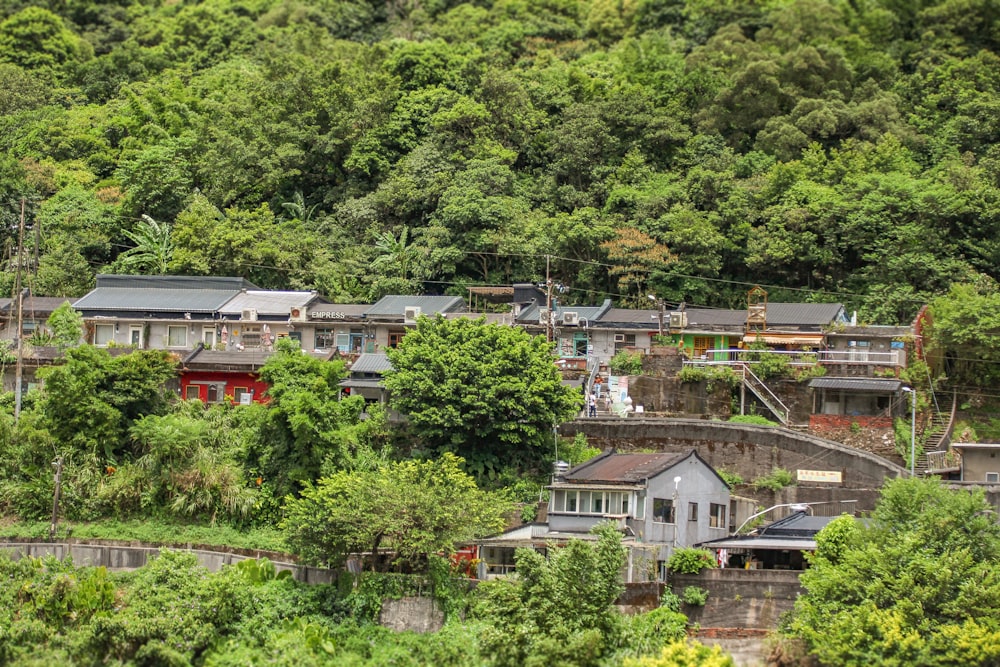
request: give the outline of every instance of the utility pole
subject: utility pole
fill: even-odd
[[[552,342],[553,338],[552,317],[552,298],[553,284],[550,275],[550,256],[546,254],[546,319],[545,323],[546,337],[547,342]]]
[[[21,207],[18,238],[17,261],[15,276],[15,291],[17,303],[16,340],[15,400],[14,413],[15,425],[18,421],[22,402],[23,354],[23,298],[21,281],[25,219],[25,199],[21,198]]]
[[[61,479],[63,464],[63,457],[59,456],[51,463],[55,468],[55,485],[53,506],[52,515],[49,532],[49,536],[50,540],[54,540],[58,518],[58,507],[61,490]]]

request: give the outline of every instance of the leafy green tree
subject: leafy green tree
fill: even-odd
[[[0,61],[13,63],[28,69],[57,70],[68,63],[85,60],[93,55],[90,45],[67,28],[63,20],[57,15],[46,9],[39,7],[28,7],[6,18],[0,25]]]
[[[41,424],[51,433],[60,450],[91,451],[112,461],[129,452],[126,434],[131,424],[142,416],[165,413],[171,394],[166,384],[176,376],[176,360],[164,350],[135,351],[114,358],[105,350],[86,345],[67,350],[63,363],[40,371],[44,381],[43,393],[37,407]]]
[[[1000,593],[1000,572],[996,565],[1000,550],[1000,530],[982,490],[949,490],[937,480],[899,479],[887,483],[869,525],[859,525],[853,517],[838,518],[817,535],[817,551],[801,578],[806,594],[798,598],[788,633],[805,641],[811,653],[824,665],[907,664],[936,665],[994,665],[1000,658],[997,597]]]
[[[277,343],[275,352],[260,370],[260,378],[270,386],[266,394],[270,400],[267,424],[263,427],[260,439],[248,454],[251,467],[257,468],[272,485],[278,497],[299,491],[302,485],[318,478],[325,465],[329,471],[357,467],[370,460],[383,445],[384,415],[372,408],[370,420],[361,421],[365,401],[358,396],[341,399],[339,383],[346,375],[343,361],[323,361],[307,354],[292,339],[281,339]]]
[[[493,623],[485,629],[481,641],[483,655],[491,656],[490,664],[502,666],[561,664],[581,666],[596,665],[618,644],[621,629],[620,616],[613,604],[623,591],[620,572],[625,563],[625,550],[621,543],[621,536],[612,526],[604,525],[595,529],[597,541],[571,540],[565,547],[551,547],[546,558],[531,548],[519,548],[515,554],[516,576],[503,580],[496,580],[480,586],[481,603],[475,612]]]
[[[54,339],[56,345],[61,351],[69,348],[78,346],[82,342],[84,322],[82,315],[73,308],[68,300],[54,310],[46,320],[46,324]]]
[[[553,426],[571,417],[579,408],[581,398],[577,392],[563,384],[551,354],[551,345],[541,337],[532,337],[519,328],[489,324],[483,320],[438,318],[422,317],[396,348],[386,351],[393,368],[385,374],[384,381],[392,406],[409,417],[410,427],[432,455],[452,451],[466,459],[468,469],[480,476],[491,475],[504,466],[534,464],[543,459]]]
[[[942,364],[937,370],[958,383],[985,387],[994,385],[1000,377],[1000,343],[994,334],[1000,324],[996,308],[1000,307],[1000,288],[994,280],[983,276],[975,283],[954,284],[947,295],[936,298],[930,304],[931,323],[926,332],[925,344],[934,359],[941,360]]]
[[[440,553],[451,554],[458,545],[484,535],[496,533],[503,528],[507,503],[496,496],[478,489],[473,479],[461,470],[462,460],[446,453],[437,460],[390,462],[368,470],[336,472],[307,487],[299,499],[288,499],[282,524],[288,542],[297,553],[310,562],[341,566],[350,554],[367,554],[368,566],[374,569],[393,567],[422,570],[429,555]],[[380,560],[380,550],[390,552],[388,559]]]
[[[117,266],[125,273],[162,275],[166,274],[172,258],[173,248],[171,241],[170,224],[158,222],[145,214],[133,230],[122,232],[135,245],[119,255],[116,261]]]

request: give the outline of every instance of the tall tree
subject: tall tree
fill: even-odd
[[[530,336],[523,329],[486,323],[484,319],[449,319],[439,316],[435,318],[422,317],[396,348],[386,350],[393,367],[383,379],[393,407],[409,416],[410,427],[429,451],[436,454],[452,451],[465,458],[468,469],[479,475],[488,475],[510,464],[536,464],[545,458],[553,426],[569,418],[579,409],[581,398],[578,392],[564,385],[551,353],[551,345],[541,336]]]

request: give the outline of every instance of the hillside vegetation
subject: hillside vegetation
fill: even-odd
[[[1000,120],[1000,9],[994,0],[730,0],[535,0],[388,2],[259,0],[62,2],[2,0],[0,7],[0,195],[5,242],[13,246],[22,197],[29,229],[24,260],[37,294],[79,295],[98,271],[243,275],[263,287],[315,288],[335,299],[364,301],[389,293],[463,291],[465,284],[539,280],[548,265],[570,301],[638,303],[651,291],[670,301],[738,307],[749,283],[766,284],[773,300],[837,300],[859,311],[862,320],[887,324],[909,321],[921,304],[958,282],[996,276],[1000,255]],[[11,286],[14,261],[2,277]]]

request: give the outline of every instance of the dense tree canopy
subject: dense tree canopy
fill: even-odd
[[[392,406],[408,416],[411,429],[429,451],[436,454],[451,451],[466,459],[469,469],[479,475],[490,475],[504,466],[529,464],[540,460],[551,441],[553,426],[563,422],[579,410],[583,396],[564,384],[551,354],[551,345],[539,336],[532,337],[520,328],[488,324],[482,319],[450,319],[419,317],[416,327],[395,348],[386,351],[394,369],[387,372],[383,383],[390,396]]]
[[[995,9],[989,1],[795,0],[776,2],[477,2],[394,3],[207,0],[180,5],[123,0],[115,3],[0,3],[0,155],[0,235],[9,240],[22,196],[39,234],[35,292],[70,296],[86,291],[96,271],[163,270],[176,273],[243,275],[263,286],[314,288],[342,300],[366,300],[397,291],[461,292],[465,284],[539,280],[547,263],[571,303],[636,299],[645,291],[699,305],[735,306],[751,283],[767,284],[774,299],[840,300],[870,323],[907,323],[923,303],[982,273],[998,279],[1000,46]]]
[[[800,577],[807,593],[798,599],[789,632],[801,638],[823,665],[854,666],[877,664],[963,665],[995,665],[1000,658],[1000,615],[996,603],[1000,588],[1000,572],[995,565],[1000,554],[1000,527],[981,490],[949,490],[936,480],[905,479],[889,482],[867,527],[846,516],[835,520],[817,536],[817,549],[810,568]]]

